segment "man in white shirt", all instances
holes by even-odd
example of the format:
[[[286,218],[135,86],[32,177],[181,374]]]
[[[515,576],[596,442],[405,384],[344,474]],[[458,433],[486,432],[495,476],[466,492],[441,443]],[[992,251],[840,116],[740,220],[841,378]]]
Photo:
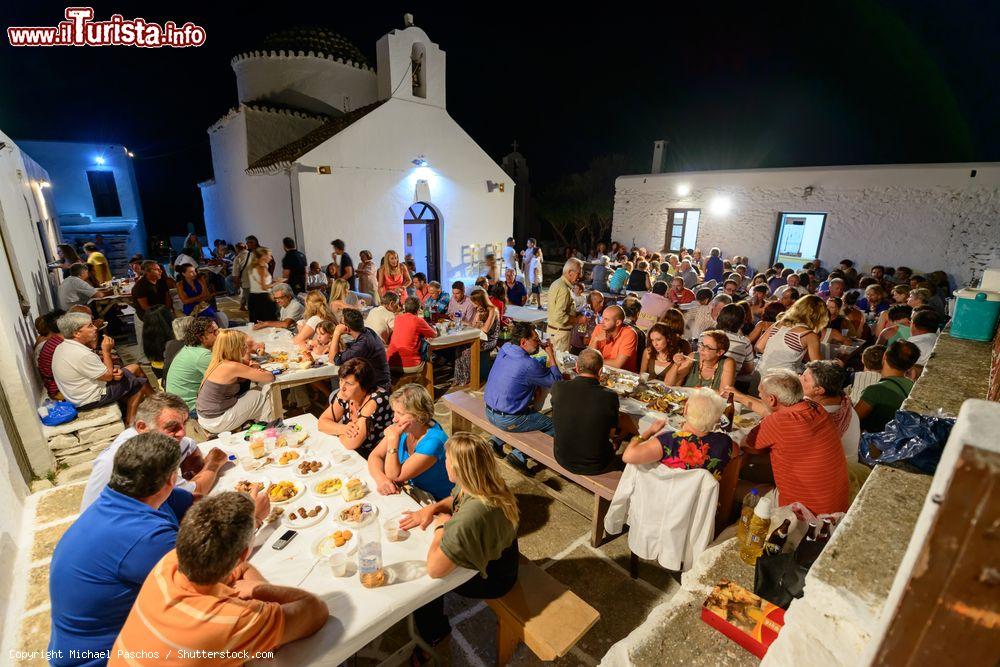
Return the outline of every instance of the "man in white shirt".
[[[513,269],[517,274],[518,270],[517,253],[515,246],[515,241],[514,237],[508,237],[502,255],[505,271],[508,269]]]
[[[533,237],[527,240],[527,245],[523,255],[523,272],[526,284],[530,283],[531,269],[531,265],[532,259],[535,253],[536,241]]]
[[[449,302],[447,311],[451,319],[456,319],[456,314],[461,321],[467,325],[474,325],[477,318],[477,314],[476,307],[466,295],[465,284],[461,281],[455,281],[452,285],[452,296]]]
[[[790,273],[786,279],[786,284],[780,286],[774,290],[773,296],[777,299],[781,298],[782,294],[789,289],[796,289],[797,292],[801,294],[803,292],[800,288],[800,279],[799,275],[795,273]]]
[[[911,334],[908,340],[920,349],[920,356],[915,366],[919,366],[916,372],[917,377],[928,361],[938,336],[937,332],[939,323],[937,313],[930,309],[920,309],[912,315],[910,328]]]
[[[90,315],[71,311],[58,319],[57,326],[65,341],[56,348],[52,360],[52,372],[57,385],[65,398],[81,411],[104,406],[120,401],[127,401],[125,421],[129,423],[133,420],[139,403],[152,392],[139,366],[134,364],[121,368],[115,367],[112,355],[114,340],[109,336],[105,336],[101,344],[101,357],[96,356],[93,347],[98,339],[98,331]]]
[[[75,263],[70,268],[70,275],[62,281],[58,289],[59,304],[66,311],[77,305],[87,306],[91,299],[105,296],[106,292],[95,288],[88,283],[89,273],[89,266],[84,263]]]
[[[139,405],[133,425],[121,433],[94,461],[81,504],[81,513],[98,498],[110,480],[116,452],[127,441],[141,433],[156,431],[173,438],[179,442],[182,458],[176,487],[190,492],[197,497],[207,495],[215,484],[219,470],[227,463],[227,454],[216,446],[203,458],[197,443],[186,435],[185,425],[188,418],[188,408],[183,399],[173,394],[162,392],[148,397]]]
[[[382,338],[383,342],[389,343],[395,318],[400,309],[399,297],[397,293],[391,291],[382,296],[381,305],[374,308],[368,313],[365,319],[365,326],[371,329]]]
[[[290,286],[284,283],[280,283],[271,288],[271,294],[279,309],[279,319],[274,321],[259,321],[253,325],[254,330],[270,327],[289,329],[293,329],[304,314],[304,306],[295,296]]]

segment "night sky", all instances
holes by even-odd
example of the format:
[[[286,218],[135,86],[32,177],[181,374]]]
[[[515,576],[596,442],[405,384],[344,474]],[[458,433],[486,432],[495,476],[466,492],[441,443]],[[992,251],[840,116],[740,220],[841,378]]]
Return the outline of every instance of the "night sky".
[[[120,142],[133,151],[149,233],[182,232],[190,221],[201,227],[201,201],[196,183],[212,175],[206,129],[236,103],[235,78],[228,62],[239,51],[252,49],[264,35],[281,28],[308,25],[328,27],[355,43],[374,64],[376,39],[393,28],[401,28],[404,10],[447,52],[448,111],[490,155],[499,161],[515,138],[528,161],[535,190],[586,166],[593,157],[616,153],[627,156],[637,172],[648,171],[654,139],[669,139],[667,170],[1000,160],[1000,89],[995,82],[1000,40],[1000,2],[876,2],[858,0],[817,3],[703,3],[701,8],[670,2],[665,9],[623,14],[609,11],[616,3],[605,3],[601,12],[538,3],[410,3],[324,3],[324,8],[302,7],[311,3],[268,2],[275,11],[243,13],[244,3],[96,3],[98,20],[115,13],[157,21],[194,22],[207,28],[207,45],[191,49],[85,48],[11,48],[4,37],[0,51],[0,128],[13,138]],[[55,25],[62,17],[64,3],[41,2],[0,8],[3,25]]]

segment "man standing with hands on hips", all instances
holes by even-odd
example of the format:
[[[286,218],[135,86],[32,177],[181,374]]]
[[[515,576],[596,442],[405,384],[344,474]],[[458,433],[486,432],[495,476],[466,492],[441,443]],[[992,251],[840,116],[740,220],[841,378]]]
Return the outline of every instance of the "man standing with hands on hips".
[[[561,277],[557,279],[550,285],[548,297],[548,310],[547,331],[555,353],[568,352],[570,347],[570,334],[576,318],[576,309],[572,296],[572,288],[582,274],[583,264],[578,258],[569,258],[564,265]]]

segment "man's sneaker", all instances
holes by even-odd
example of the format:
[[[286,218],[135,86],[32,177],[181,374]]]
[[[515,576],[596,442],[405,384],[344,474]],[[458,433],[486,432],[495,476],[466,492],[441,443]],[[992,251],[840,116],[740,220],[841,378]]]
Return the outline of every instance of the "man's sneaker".
[[[527,474],[530,472],[526,462],[515,456],[513,452],[504,457],[505,462],[521,472]]]
[[[506,455],[504,451],[502,442],[495,440],[491,439],[490,444],[495,455],[499,458],[503,459]]]

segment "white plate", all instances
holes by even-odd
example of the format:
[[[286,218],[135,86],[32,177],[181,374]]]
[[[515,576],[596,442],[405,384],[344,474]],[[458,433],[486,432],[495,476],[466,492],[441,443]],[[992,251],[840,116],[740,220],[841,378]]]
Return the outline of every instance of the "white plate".
[[[232,490],[236,490],[236,486],[241,482],[246,481],[253,483],[258,483],[262,485],[262,491],[266,491],[266,490],[271,481],[264,477],[252,475],[245,475],[239,477],[232,485]]]
[[[302,448],[297,448],[286,447],[276,449],[267,455],[275,460],[272,466],[280,468],[283,468],[295,465],[304,460],[306,455]],[[298,458],[293,459],[289,462],[284,464],[280,463],[280,457],[285,452],[293,452],[298,455]]]
[[[324,549],[324,544],[334,531],[324,531],[325,534],[316,539],[312,545],[311,552],[315,558],[321,558],[328,557],[338,552],[346,554],[352,553],[356,548],[358,544],[358,536],[357,531],[352,528],[347,528],[352,531],[352,536],[343,546],[339,547],[334,546],[333,540],[329,540],[328,544]]]
[[[291,519],[292,510],[297,510],[301,507],[311,510],[316,506],[309,502],[303,502],[301,503],[294,503],[286,509],[282,516],[282,521],[287,527],[295,529],[301,529],[316,525],[322,521],[326,517],[329,512],[329,507],[323,503],[316,503],[320,506],[321,510],[315,517],[308,517],[305,519]]]
[[[334,519],[335,523],[348,528],[353,531],[356,529],[366,525],[377,518],[379,511],[378,506],[366,501],[356,501],[334,513]],[[354,523],[341,520],[340,513],[357,504],[366,504],[371,506],[372,510],[369,514],[369,518],[360,522]]]
[[[326,470],[330,468],[330,463],[328,460],[317,457],[304,456],[295,462],[294,474],[300,478],[314,479],[323,474]],[[318,461],[322,466],[315,472],[301,473],[297,466],[306,461]]]
[[[342,477],[326,477],[317,480],[311,485],[310,490],[313,495],[321,498],[339,496],[344,480]],[[317,489],[318,485],[323,482],[332,479],[339,479],[341,482],[341,486],[334,491],[324,493],[320,493]]]
[[[294,496],[286,500],[278,501],[271,499],[271,505],[285,505],[294,501],[302,496],[305,491],[305,485],[299,481],[295,481],[294,483],[297,492]],[[290,480],[277,480],[280,481],[292,481]]]

